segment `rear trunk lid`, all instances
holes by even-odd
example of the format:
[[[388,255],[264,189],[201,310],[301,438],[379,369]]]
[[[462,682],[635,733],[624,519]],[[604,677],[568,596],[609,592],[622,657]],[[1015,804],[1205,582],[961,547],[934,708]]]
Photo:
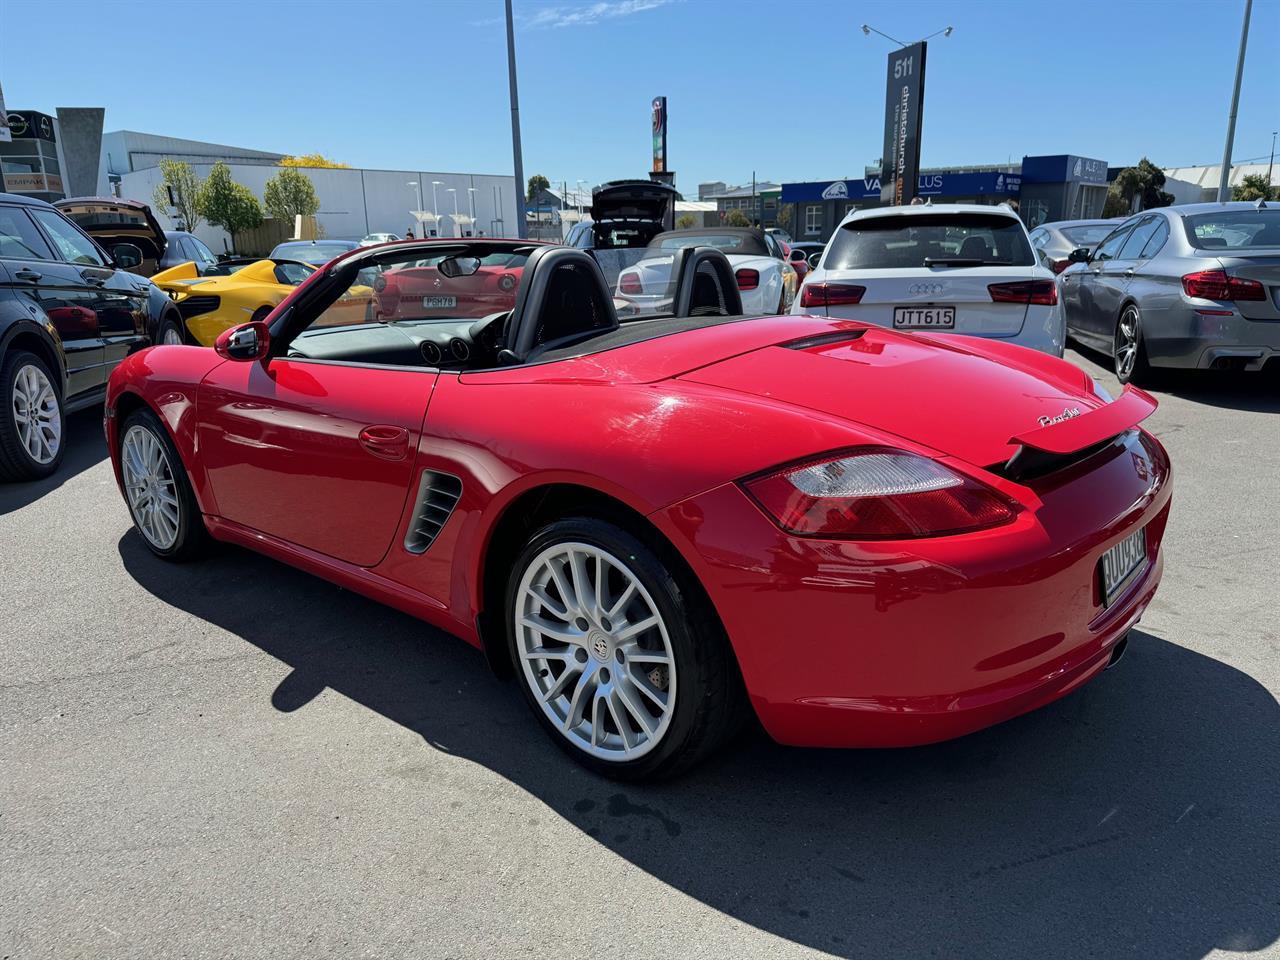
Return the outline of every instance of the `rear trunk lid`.
[[[670,221],[675,203],[680,197],[679,192],[670,185],[644,180],[629,180],[605,183],[593,191],[591,210],[591,218],[598,223],[610,220],[637,220],[664,223],[664,229],[670,229]]]
[[[1256,281],[1264,287],[1264,300],[1236,300],[1234,305],[1241,315],[1250,320],[1267,321],[1280,321],[1280,247],[1273,247],[1247,256],[1219,256],[1219,260],[1228,275]]]
[[[1027,303],[993,302],[990,285],[1039,279],[1052,280],[1052,274],[1035,267],[985,265],[980,267],[915,268],[866,270],[846,269],[824,271],[819,279],[839,284],[853,284],[866,288],[859,304],[812,308],[813,312],[893,327],[895,310],[900,307],[951,306],[955,308],[954,332],[985,337],[1012,337],[1021,332],[1029,310]]]
[[[1106,405],[1093,391],[1088,376],[1067,362],[1001,346],[997,361],[983,354],[984,345],[955,338],[933,338],[871,328],[860,334],[852,327],[844,339],[836,333],[817,335],[802,341],[767,346],[685,373],[680,379],[775,399],[843,418],[983,467],[1007,461],[1023,444],[1016,438],[1084,416]]]
[[[147,275],[154,271],[163,257],[167,244],[164,232],[147,204],[141,202],[116,198],[84,197],[57,201],[54,205],[108,251],[114,243],[123,242],[136,244],[142,251],[145,265],[149,263],[149,270],[134,270]]]

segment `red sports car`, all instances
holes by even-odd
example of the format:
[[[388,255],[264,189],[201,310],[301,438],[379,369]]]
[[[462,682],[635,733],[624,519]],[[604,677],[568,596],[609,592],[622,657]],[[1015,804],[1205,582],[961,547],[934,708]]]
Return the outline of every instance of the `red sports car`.
[[[403,316],[425,317],[484,316],[510,307],[514,291],[520,280],[524,263],[533,245],[527,244],[517,250],[502,250],[486,255],[475,273],[451,278],[441,276],[437,266],[448,254],[424,257],[383,273],[375,286],[381,312],[387,319],[398,319]]]
[[[989,339],[895,331],[854,321],[802,316],[742,318],[729,263],[714,249],[682,251],[673,316],[619,323],[598,266],[582,250],[482,238],[452,245],[436,266],[446,278],[475,275],[489,256],[524,250],[529,257],[504,309],[330,327],[325,314],[367,271],[395,272],[442,242],[417,241],[353,252],[307,280],[266,321],[227,330],[214,350],[164,345],[129,356],[111,376],[104,423],[117,477],[140,536],[159,557],[193,557],[209,536],[260,551],[429,621],[484,650],[495,670],[513,675],[552,738],[582,762],[614,777],[667,776],[708,754],[753,710],[773,738],[788,744],[855,747],[913,745],[955,737],[1035,709],[1079,687],[1117,660],[1158,585],[1171,492],[1170,463],[1161,445],[1138,425],[1157,404],[1132,386],[1115,399],[1071,363]]]

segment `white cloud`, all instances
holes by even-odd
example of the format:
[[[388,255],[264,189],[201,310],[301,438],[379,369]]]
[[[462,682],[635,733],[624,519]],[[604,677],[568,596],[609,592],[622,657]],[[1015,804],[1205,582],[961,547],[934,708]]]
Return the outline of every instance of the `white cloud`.
[[[533,28],[548,27],[555,28],[592,25],[608,20],[613,20],[658,8],[669,4],[672,0],[596,0],[596,2],[577,4],[559,4],[542,8],[525,19],[524,27]]]

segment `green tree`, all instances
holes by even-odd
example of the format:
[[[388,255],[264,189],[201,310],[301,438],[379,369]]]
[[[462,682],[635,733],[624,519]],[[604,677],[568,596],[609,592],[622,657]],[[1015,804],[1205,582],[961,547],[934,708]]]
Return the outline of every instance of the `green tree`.
[[[528,177],[527,192],[527,202],[532,203],[535,201],[539,193],[550,188],[550,182],[547,177],[541,174],[536,174]]]
[[[1254,201],[1260,199],[1267,200],[1280,199],[1280,188],[1272,187],[1264,174],[1250,174],[1243,177],[1240,183],[1232,187],[1232,199],[1239,201]]]
[[[318,153],[296,156],[285,155],[280,162],[281,167],[305,167],[320,168],[349,169],[349,164],[331,160]]]
[[[688,229],[694,227],[696,222],[694,217],[690,214],[684,214],[676,220],[676,227],[682,229]]]
[[[1137,209],[1141,210],[1171,205],[1174,199],[1172,195],[1162,190],[1166,179],[1162,169],[1143,157],[1137,166],[1124,169],[1117,177],[1108,193],[1108,201],[1104,209],[1104,216],[1107,208],[1115,209],[1121,204],[1123,208],[1109,215],[1116,216],[1127,215],[1134,207],[1134,199],[1138,200]],[[1117,199],[1113,201],[1113,192]]]
[[[159,164],[163,181],[156,185],[153,192],[153,205],[166,212],[172,207],[181,221],[180,229],[193,232],[202,221],[199,199],[201,184],[190,164],[162,157]]]
[[[200,190],[199,199],[200,209],[208,223],[224,228],[231,236],[234,247],[237,233],[259,226],[263,219],[260,205],[254,194],[246,187],[234,181],[226,164],[221,161],[215,163]]]
[[[263,205],[268,215],[292,225],[298,215],[313,218],[320,208],[320,202],[310,178],[296,168],[285,168],[266,182],[263,195]]]
[[[751,227],[751,221],[745,212],[739,209],[731,209],[726,214],[723,221],[725,226],[736,227]]]
[[[779,209],[777,219],[777,225],[785,230],[789,230],[792,218],[792,204],[788,203],[787,204],[779,203]]]

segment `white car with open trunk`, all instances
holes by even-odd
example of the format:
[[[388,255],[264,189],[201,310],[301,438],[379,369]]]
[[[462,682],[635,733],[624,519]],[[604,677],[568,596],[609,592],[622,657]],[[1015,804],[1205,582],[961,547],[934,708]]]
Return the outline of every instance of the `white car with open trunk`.
[[[1020,218],[1007,205],[927,204],[864,209],[849,213],[832,236],[816,268],[810,272],[791,312],[850,318],[898,329],[956,333],[1006,340],[1061,357],[1066,337],[1054,274],[1039,263]]]

